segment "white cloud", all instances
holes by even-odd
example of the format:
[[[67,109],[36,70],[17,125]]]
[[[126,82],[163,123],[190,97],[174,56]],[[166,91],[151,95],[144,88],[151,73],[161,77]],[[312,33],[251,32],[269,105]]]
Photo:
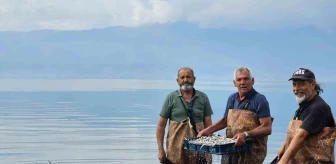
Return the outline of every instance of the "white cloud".
[[[112,0],[74,0],[70,1],[66,0],[0,0],[0,31],[27,31],[39,29],[74,30],[81,30],[114,26],[128,26],[132,27],[153,24],[163,24],[177,22],[189,22],[197,24],[201,27],[223,27],[235,29],[258,30],[293,27],[312,26],[326,30],[333,30],[336,26],[336,15],[332,6],[336,6],[336,1],[293,0],[273,1],[251,0],[182,0]]]

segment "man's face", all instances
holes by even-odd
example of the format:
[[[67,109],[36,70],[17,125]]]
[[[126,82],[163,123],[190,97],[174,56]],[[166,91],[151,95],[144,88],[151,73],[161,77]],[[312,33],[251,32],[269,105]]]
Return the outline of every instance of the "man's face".
[[[310,99],[313,94],[314,89],[316,84],[315,85],[315,81],[311,81],[297,80],[294,79],[292,83],[293,85],[293,93],[295,94],[297,102],[300,103],[308,99]]]
[[[246,95],[248,91],[250,91],[251,90],[253,85],[254,85],[254,79],[250,77],[250,75],[248,71],[243,71],[239,72],[240,71],[236,72],[236,79],[233,81],[235,88],[236,86],[240,95]]]
[[[183,69],[179,71],[177,81],[178,85],[180,86],[181,90],[186,91],[192,90],[193,88],[194,83],[196,78],[193,75],[191,71],[192,70],[187,69]]]

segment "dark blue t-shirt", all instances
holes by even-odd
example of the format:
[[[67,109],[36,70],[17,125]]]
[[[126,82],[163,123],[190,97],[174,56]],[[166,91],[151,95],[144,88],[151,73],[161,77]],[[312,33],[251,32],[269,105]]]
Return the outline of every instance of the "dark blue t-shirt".
[[[246,109],[251,111],[255,112],[258,118],[270,117],[270,111],[269,104],[266,98],[263,94],[257,93],[257,94],[253,96],[248,105]],[[238,99],[238,92],[237,92],[230,95],[227,101],[226,109],[224,115],[225,119],[226,118],[228,114],[228,110],[231,105],[233,98],[234,100],[234,102],[233,109],[237,109],[239,105],[243,102]],[[251,95],[252,92],[256,92],[255,91],[253,87],[247,94],[247,96]]]

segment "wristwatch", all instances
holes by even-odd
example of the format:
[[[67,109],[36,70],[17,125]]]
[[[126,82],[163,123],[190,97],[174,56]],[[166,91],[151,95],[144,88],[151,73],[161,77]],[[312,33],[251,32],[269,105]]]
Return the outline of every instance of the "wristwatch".
[[[244,132],[246,138],[249,136],[247,132]]]

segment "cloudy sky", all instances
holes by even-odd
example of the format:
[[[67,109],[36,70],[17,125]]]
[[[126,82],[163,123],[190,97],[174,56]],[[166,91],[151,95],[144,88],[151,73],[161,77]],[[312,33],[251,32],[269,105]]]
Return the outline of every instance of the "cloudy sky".
[[[214,83],[214,79],[220,77],[228,80],[230,89],[234,89],[231,84],[232,73],[237,66],[247,66],[251,68],[259,81],[278,79],[287,85],[288,76],[297,69],[301,67],[307,67],[313,70],[320,81],[329,82],[336,81],[336,77],[334,64],[336,49],[336,0],[289,0],[275,1],[247,0],[107,0],[0,0],[0,71],[0,78],[20,78],[15,81],[2,79],[0,82],[4,87],[0,89],[5,91],[12,90],[81,90],[80,86],[86,90],[118,90],[144,88],[171,89],[176,87],[175,81],[163,83],[160,80],[175,79],[176,70],[181,66],[192,66],[196,71],[196,75],[207,84],[199,87],[203,89],[227,89],[227,85],[218,87],[210,86],[208,82]],[[113,71],[120,67],[119,63],[125,64],[122,70],[129,70],[122,76],[133,75],[145,75],[150,78],[159,80],[157,84],[153,85],[143,80],[140,85],[132,86],[132,80],[127,83],[114,81],[112,82],[126,85],[111,88],[111,81],[52,81],[55,77],[65,77],[68,73],[70,78],[88,78],[111,79],[119,76],[114,76]],[[21,85],[22,80],[31,78],[52,78],[46,81],[27,81],[25,86]],[[58,33],[50,31],[44,31],[30,32],[43,29],[63,31]],[[124,28],[121,32],[113,28],[107,28],[116,26]],[[18,33],[5,33],[12,30]],[[142,68],[143,72],[135,72]],[[159,72],[164,70],[165,74]]]
[[[20,0],[0,0],[0,31],[26,31],[42,29],[67,30],[83,30],[116,26],[138,27],[138,26],[154,24],[164,24],[180,22],[187,22],[195,24],[203,28],[223,28],[247,30],[265,30],[272,29],[293,28],[311,26],[329,32],[334,30],[336,26],[336,16],[334,8],[336,1],[330,0],[290,0],[274,1],[252,0],[182,0],[93,0]]]
[[[0,93],[0,113],[4,119],[0,119],[0,143],[4,146],[0,162],[9,163],[19,160],[26,160],[22,163],[36,163],[36,159],[46,160],[57,159],[61,162],[73,158],[80,159],[124,158],[126,154],[114,153],[112,156],[104,152],[117,148],[108,144],[97,149],[91,145],[108,141],[114,143],[122,136],[129,136],[129,133],[115,132],[119,129],[102,128],[95,130],[85,125],[105,122],[114,126],[113,121],[127,122],[132,118],[140,127],[145,120],[126,117],[117,121],[101,112],[107,109],[114,117],[119,115],[114,109],[121,112],[120,117],[131,111],[123,107],[124,103],[139,111],[145,108],[151,110],[159,109],[154,104],[160,104],[160,97],[142,92],[138,95],[117,93],[116,97],[103,94],[96,97],[94,93],[71,93],[64,92],[40,97],[34,94],[13,94],[6,91],[36,92],[45,91],[133,91],[158,89],[171,91],[178,88],[175,78],[177,70],[183,66],[191,66],[195,71],[196,79],[195,88],[206,92],[212,101],[214,109],[220,111],[226,94],[237,91],[232,82],[234,69],[241,66],[251,67],[255,80],[255,88],[270,98],[273,114],[289,114],[284,110],[292,110],[291,103],[295,103],[291,96],[291,83],[288,79],[294,71],[302,67],[311,69],[324,89],[323,95],[328,103],[335,108],[336,102],[332,100],[336,91],[336,9],[336,0],[0,0]],[[69,99],[80,103],[105,117],[82,112],[74,102],[63,101]],[[35,152],[30,159],[16,152]],[[141,135],[136,127],[132,127],[133,131],[118,130]],[[68,116],[89,118],[79,121],[67,118]],[[54,96],[62,101],[50,105]],[[69,138],[76,138],[77,142],[70,144]],[[43,149],[34,141],[41,141]],[[111,140],[110,134],[119,134]],[[275,133],[276,138],[285,135]],[[111,98],[119,103],[110,102]],[[269,157],[274,157],[271,150]],[[78,94],[78,98],[71,94]],[[109,106],[101,102],[108,102]]]

